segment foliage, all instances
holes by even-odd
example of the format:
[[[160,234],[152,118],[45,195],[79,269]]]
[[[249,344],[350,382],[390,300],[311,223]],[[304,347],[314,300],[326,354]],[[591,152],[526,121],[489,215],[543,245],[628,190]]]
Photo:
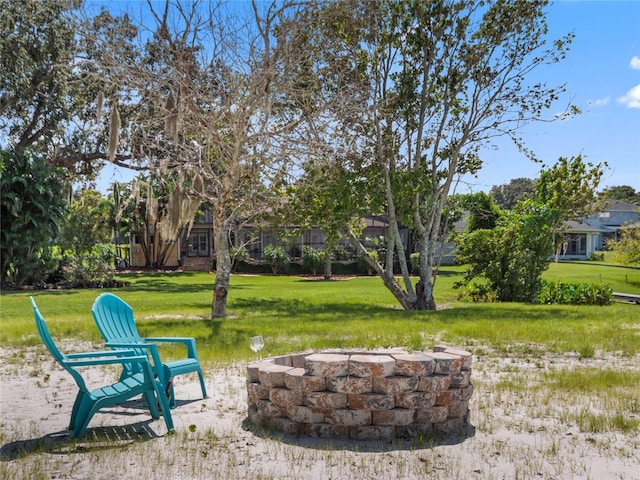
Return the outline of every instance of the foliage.
[[[378,264],[380,263],[378,251],[374,250],[368,251],[368,256],[360,255],[357,256],[357,261],[358,271],[367,275],[372,275],[375,271],[371,264],[369,258]]]
[[[415,252],[410,254],[410,260],[411,270],[413,274],[417,274],[419,273],[420,265],[420,256],[418,252]]]
[[[65,199],[61,194],[64,190],[60,177],[61,171],[52,167],[39,157],[25,152],[21,156],[12,151],[1,150],[0,155],[0,194],[2,227],[0,235],[1,241],[2,274],[1,285],[18,288],[27,283],[42,283],[57,266],[51,259],[50,249],[52,240],[57,236],[60,225],[63,221],[67,206]]]
[[[460,296],[460,300],[468,300],[475,303],[495,302],[498,301],[496,291],[486,284],[473,282],[467,285]]]
[[[27,149],[42,156],[48,163],[63,167],[74,176],[86,175],[91,179],[100,164],[78,156],[81,151],[70,137],[83,135],[87,124],[84,109],[94,98],[89,91],[91,82],[83,81],[79,61],[79,47],[76,36],[77,28],[71,14],[77,2],[70,0],[23,0],[3,2],[0,11],[0,69],[3,73],[0,77],[0,131],[19,156]],[[73,155],[65,155],[67,150],[73,151]]]
[[[484,278],[487,282],[487,286],[498,301],[534,301],[541,287],[541,275],[549,266],[549,257],[553,251],[553,240],[552,229],[557,214],[553,209],[530,200],[516,204],[513,210],[506,212],[494,229],[479,229],[456,237],[457,249],[457,262],[466,265],[463,280],[458,286],[468,285],[474,278]]]
[[[604,252],[591,252],[588,256],[587,260],[592,261],[604,261],[605,257],[605,256]]]
[[[584,283],[571,283],[548,281],[543,281],[542,288],[538,296],[538,302],[546,304],[560,304],[583,305],[609,305],[613,303],[613,290],[610,286]]]
[[[492,196],[482,192],[474,194],[462,195],[461,200],[462,207],[466,209],[469,213],[466,227],[466,231],[469,232],[480,229],[491,229],[495,227],[498,220],[502,214],[501,208],[495,204]]]
[[[600,193],[600,198],[604,199],[615,200],[620,200],[640,206],[640,191],[636,191],[633,187],[626,185],[620,186],[614,186],[606,188]]]
[[[302,264],[305,271],[314,275],[315,275],[324,267],[325,259],[326,252],[307,246],[305,246],[303,250]]]
[[[621,228],[620,237],[616,240],[609,240],[607,244],[608,248],[613,252],[613,259],[615,262],[627,265],[640,265],[640,226],[629,226]]]
[[[534,181],[528,178],[515,178],[506,184],[496,185],[491,188],[489,193],[494,199],[496,204],[501,207],[508,210],[512,208],[517,203],[531,196],[534,192]]]
[[[64,288],[106,288],[118,285],[114,282],[111,270],[111,264],[113,260],[113,252],[110,245],[95,245],[91,251],[84,251],[73,256],[69,257],[63,268],[63,280],[61,284]]]
[[[278,246],[268,245],[264,250],[264,256],[265,260],[271,267],[272,273],[276,274],[283,270],[290,260],[288,254],[282,246]]]
[[[109,243],[112,237],[114,220],[112,204],[97,191],[85,189],[75,194],[65,221],[59,236],[59,244],[63,251],[68,251],[73,255],[82,255],[91,252],[95,245],[101,243]]]

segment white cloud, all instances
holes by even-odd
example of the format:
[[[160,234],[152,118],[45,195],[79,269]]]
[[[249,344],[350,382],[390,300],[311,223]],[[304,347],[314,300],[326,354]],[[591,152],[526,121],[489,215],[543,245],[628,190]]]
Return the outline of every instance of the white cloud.
[[[617,101],[622,104],[627,106],[629,108],[640,108],[640,83],[627,92],[625,96],[617,98]]]
[[[600,106],[604,106],[608,104],[610,100],[610,97],[608,96],[603,98],[594,100],[589,100],[588,103],[589,105]]]
[[[635,56],[631,58],[630,64],[631,68],[636,70],[640,70],[640,57],[636,56]]]

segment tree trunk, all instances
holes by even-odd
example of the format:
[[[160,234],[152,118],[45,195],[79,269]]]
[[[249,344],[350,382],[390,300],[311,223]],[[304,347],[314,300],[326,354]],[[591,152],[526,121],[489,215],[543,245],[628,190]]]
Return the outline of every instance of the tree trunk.
[[[435,240],[428,238],[424,238],[423,234],[418,234],[418,244],[420,245],[419,280],[416,286],[417,304],[416,308],[420,310],[436,310],[436,304],[433,295],[433,272],[435,249]]]
[[[410,293],[404,290],[394,277],[393,272],[382,268],[380,264],[373,259],[367,250],[352,231],[348,232],[351,242],[361,254],[364,259],[381,278],[385,286],[394,296],[405,310],[415,310],[417,307],[417,303]],[[389,254],[393,255],[393,252]]]
[[[331,257],[332,247],[328,247],[325,251],[324,266],[324,279],[326,280],[330,280],[332,276],[332,261]]]
[[[226,316],[227,299],[230,282],[230,275],[232,263],[231,260],[223,215],[216,214],[214,217],[213,233],[216,256],[216,277],[214,286],[211,315],[211,318],[222,318]]]

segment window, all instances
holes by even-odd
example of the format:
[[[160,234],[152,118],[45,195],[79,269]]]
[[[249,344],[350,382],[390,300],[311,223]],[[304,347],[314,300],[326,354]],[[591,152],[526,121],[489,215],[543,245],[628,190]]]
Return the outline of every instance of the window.
[[[567,236],[567,247],[565,255],[586,255],[586,234],[572,234]]]

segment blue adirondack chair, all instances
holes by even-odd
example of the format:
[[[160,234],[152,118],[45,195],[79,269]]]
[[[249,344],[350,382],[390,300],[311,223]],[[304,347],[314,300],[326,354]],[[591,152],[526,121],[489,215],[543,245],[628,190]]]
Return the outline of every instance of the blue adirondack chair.
[[[157,402],[159,402],[168,432],[174,432],[174,427],[167,400],[164,394],[162,386],[159,381],[155,380],[147,356],[138,356],[134,350],[114,350],[66,354],[62,354],[55,344],[51,336],[46,323],[37,306],[34,299],[30,297],[39,334],[44,344],[54,358],[65,370],[71,374],[79,389],[73,407],[69,427],[73,432],[72,436],[78,438],[83,436],[89,423],[96,412],[102,408],[117,405],[138,395],[143,395],[153,418],[158,419],[160,415]],[[118,382],[91,390],[87,388],[85,381],[77,367],[113,365],[111,364],[123,364],[123,371],[131,373],[122,375]],[[135,368],[130,367],[135,364]]]
[[[106,342],[105,346],[112,348],[134,349],[138,355],[148,355],[152,362],[152,368],[164,387],[172,409],[176,406],[173,384],[173,378],[178,375],[194,372],[198,374],[203,397],[207,397],[204,379],[197,353],[194,338],[184,337],[152,337],[142,338],[139,334],[136,327],[132,308],[119,297],[111,293],[103,293],[97,297],[92,308],[92,314],[96,324]],[[182,343],[187,347],[187,358],[172,361],[162,362],[156,344],[161,342]]]

